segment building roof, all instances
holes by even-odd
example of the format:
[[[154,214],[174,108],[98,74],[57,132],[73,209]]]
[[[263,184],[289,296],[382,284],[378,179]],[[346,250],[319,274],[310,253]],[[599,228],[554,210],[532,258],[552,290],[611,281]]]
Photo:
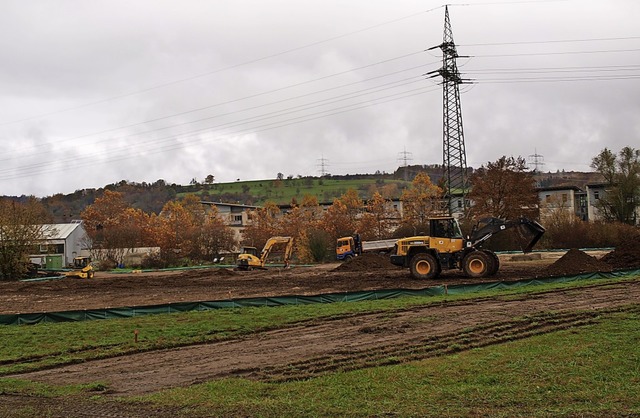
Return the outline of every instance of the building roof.
[[[65,239],[69,237],[77,228],[81,226],[81,222],[75,222],[71,223],[49,224],[43,224],[43,234],[46,239]]]
[[[573,191],[577,192],[581,192],[582,191],[579,187],[572,185],[567,185],[563,186],[556,186],[544,187],[540,187],[536,189],[538,192],[551,191],[574,190]]]
[[[211,205],[220,206],[237,207],[241,208],[254,209],[260,208],[260,206],[247,205],[234,203],[215,202],[209,201],[200,201],[201,204]]]

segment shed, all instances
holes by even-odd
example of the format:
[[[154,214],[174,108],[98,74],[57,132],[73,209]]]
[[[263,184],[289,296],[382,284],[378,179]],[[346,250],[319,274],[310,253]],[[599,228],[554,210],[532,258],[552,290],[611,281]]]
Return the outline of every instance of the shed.
[[[85,248],[87,240],[87,235],[81,221],[74,221],[70,223],[52,224],[42,224],[43,238],[38,245],[37,253],[30,256],[31,262],[38,264],[43,268],[52,269],[58,269],[66,267],[73,263],[73,258],[82,255],[87,255]]]

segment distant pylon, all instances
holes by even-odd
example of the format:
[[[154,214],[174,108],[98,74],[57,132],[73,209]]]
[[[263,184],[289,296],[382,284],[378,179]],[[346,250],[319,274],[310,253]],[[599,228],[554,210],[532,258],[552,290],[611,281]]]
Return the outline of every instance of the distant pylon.
[[[445,17],[443,43],[430,49],[440,48],[443,53],[443,64],[441,69],[427,73],[434,77],[441,76],[443,88],[443,165],[445,184],[445,197],[448,201],[449,213],[464,212],[467,206],[466,199],[468,188],[466,155],[464,139],[459,87],[465,80],[462,79],[458,70],[456,60],[459,56],[457,53],[452,33],[447,6],[445,6]]]
[[[408,161],[412,161],[412,154],[411,152],[407,152],[405,147],[405,149],[401,152],[400,151],[399,156],[398,158],[402,164],[403,169],[404,173],[404,180],[408,182]]]
[[[529,161],[528,165],[534,167],[533,170],[535,172],[540,172],[540,168],[542,168],[545,164],[543,155],[538,154],[536,149],[533,154],[529,155],[528,157]]]
[[[325,177],[328,174],[327,169],[328,164],[328,160],[324,158],[324,156],[317,161],[319,161],[320,171],[319,169],[320,175],[321,177]]]

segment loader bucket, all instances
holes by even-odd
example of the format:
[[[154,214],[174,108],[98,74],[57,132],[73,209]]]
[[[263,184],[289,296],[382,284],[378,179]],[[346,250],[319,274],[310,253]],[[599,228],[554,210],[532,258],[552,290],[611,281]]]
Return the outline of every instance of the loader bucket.
[[[528,220],[519,225],[516,229],[519,235],[522,239],[521,244],[524,244],[522,250],[525,253],[531,252],[536,243],[539,241],[546,231],[544,227],[536,221],[532,220]]]

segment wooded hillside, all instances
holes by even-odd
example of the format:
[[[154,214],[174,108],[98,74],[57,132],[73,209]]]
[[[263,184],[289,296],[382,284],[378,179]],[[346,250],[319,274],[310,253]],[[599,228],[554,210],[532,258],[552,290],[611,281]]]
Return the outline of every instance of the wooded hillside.
[[[153,183],[140,183],[124,180],[96,189],[82,189],[69,194],[57,194],[42,198],[41,201],[51,216],[50,222],[63,223],[79,218],[81,212],[106,190],[117,191],[123,194],[125,200],[133,207],[151,213],[159,213],[166,202],[190,193],[198,195],[201,200],[261,206],[269,200],[278,204],[288,204],[302,201],[305,195],[314,196],[320,203],[330,203],[350,189],[355,189],[361,198],[368,199],[377,191],[387,199],[399,198],[412,181],[416,174],[422,171],[427,173],[434,184],[438,184],[442,176],[441,168],[437,165],[400,167],[394,174],[385,173],[316,177],[294,177],[223,183],[211,183],[195,181],[188,185],[170,184],[161,179]],[[601,177],[596,173],[572,172],[559,172],[555,173],[541,173],[534,175],[541,187],[572,185],[582,188],[587,184],[601,182]],[[29,197],[24,195],[13,199],[25,202]]]

